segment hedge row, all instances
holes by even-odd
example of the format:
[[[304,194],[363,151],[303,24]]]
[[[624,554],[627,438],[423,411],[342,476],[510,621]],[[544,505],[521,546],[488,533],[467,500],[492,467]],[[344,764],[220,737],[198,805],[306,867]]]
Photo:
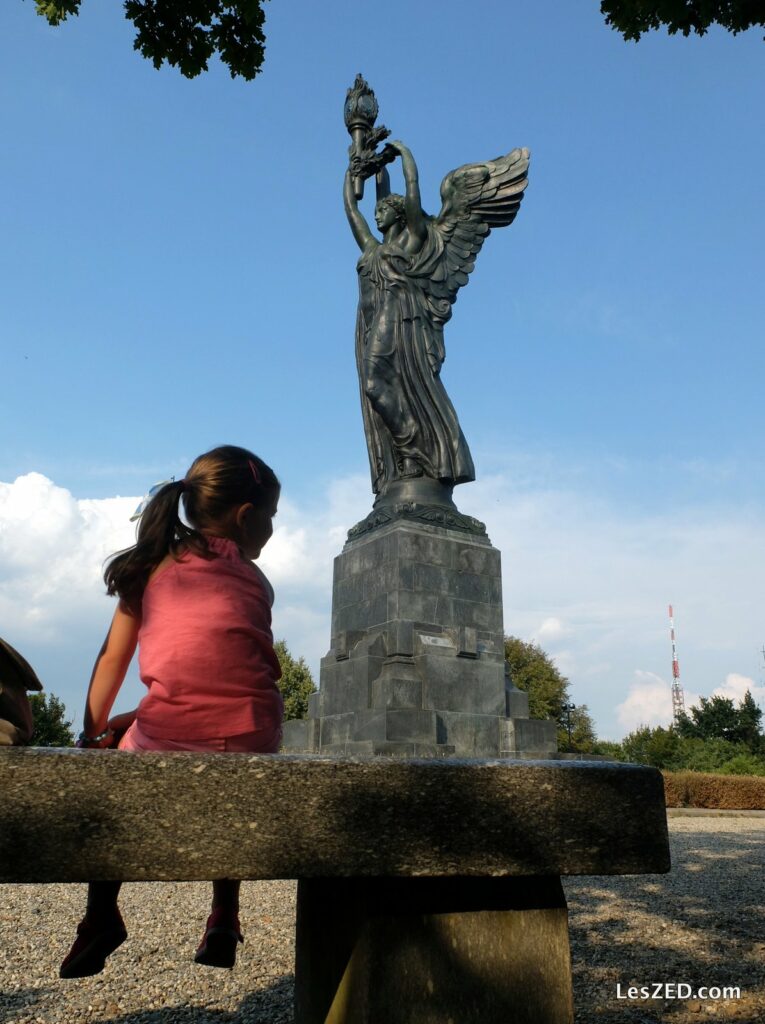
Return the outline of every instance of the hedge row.
[[[693,772],[669,772],[662,772],[664,780],[666,805],[670,807],[690,807],[747,810],[765,810],[765,778],[754,776],[724,775]]]

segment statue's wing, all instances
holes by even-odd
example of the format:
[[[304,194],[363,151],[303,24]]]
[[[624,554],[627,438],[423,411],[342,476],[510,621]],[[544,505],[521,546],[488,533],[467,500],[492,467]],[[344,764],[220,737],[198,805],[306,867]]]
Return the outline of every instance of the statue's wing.
[[[513,221],[518,211],[528,180],[529,150],[518,147],[508,154],[483,163],[464,165],[449,173],[441,184],[442,209],[433,224],[441,237],[444,247],[444,258],[439,282],[432,281],[433,292],[453,303],[460,287],[466,284],[482,245],[492,228],[507,226]]]

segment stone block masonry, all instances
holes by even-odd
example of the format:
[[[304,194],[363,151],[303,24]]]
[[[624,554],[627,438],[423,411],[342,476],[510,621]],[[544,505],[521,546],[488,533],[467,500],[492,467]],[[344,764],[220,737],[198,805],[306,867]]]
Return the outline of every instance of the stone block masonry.
[[[513,686],[505,671],[500,554],[485,536],[425,523],[398,520],[351,540],[335,560],[332,608],[331,647],[321,666],[320,691],[312,700],[307,721],[285,723],[285,751],[411,756],[506,757],[549,757],[557,752],[554,722],[529,722],[527,695]]]

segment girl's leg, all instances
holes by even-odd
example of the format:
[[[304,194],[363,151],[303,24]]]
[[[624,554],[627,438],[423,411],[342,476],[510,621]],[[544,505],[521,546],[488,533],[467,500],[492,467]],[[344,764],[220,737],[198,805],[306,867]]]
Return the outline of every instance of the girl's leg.
[[[207,923],[204,935],[195,955],[195,962],[212,967],[231,968],[235,965],[237,945],[243,941],[238,916],[240,881],[227,879],[213,880],[213,890],[212,911]]]
[[[119,915],[118,904],[117,902],[122,883],[118,881],[89,882],[86,912],[86,919],[93,923],[102,922],[106,920],[112,920]]]
[[[215,967],[230,968],[234,966],[238,944],[243,942],[238,915],[239,907],[240,881],[229,879],[215,879],[213,883],[212,908],[203,937],[194,958],[198,964]],[[210,742],[209,748],[221,752],[260,753],[274,753],[278,751],[281,738],[281,723],[268,729],[226,738]]]
[[[219,879],[213,881],[213,887],[212,910],[220,909],[227,910],[237,913],[239,909],[239,903],[240,881],[227,879]]]
[[[77,927],[77,936],[58,973],[63,978],[79,978],[98,974],[104,969],[106,958],[126,940],[127,934],[117,903],[121,882],[90,882],[88,889],[88,896],[85,916]]]

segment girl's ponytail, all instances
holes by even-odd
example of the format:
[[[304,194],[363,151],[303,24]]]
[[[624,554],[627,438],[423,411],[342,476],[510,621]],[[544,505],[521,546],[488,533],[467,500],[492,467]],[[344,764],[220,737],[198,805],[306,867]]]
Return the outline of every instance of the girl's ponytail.
[[[111,558],[105,571],[104,576],[108,595],[118,595],[134,613],[139,613],[142,595],[151,572],[168,554],[175,554],[180,544],[204,552],[207,547],[203,536],[183,523],[179,515],[179,502],[186,485],[185,480],[168,482],[148,501],[140,517],[136,545],[118,553]]]

